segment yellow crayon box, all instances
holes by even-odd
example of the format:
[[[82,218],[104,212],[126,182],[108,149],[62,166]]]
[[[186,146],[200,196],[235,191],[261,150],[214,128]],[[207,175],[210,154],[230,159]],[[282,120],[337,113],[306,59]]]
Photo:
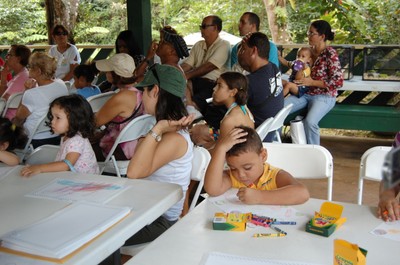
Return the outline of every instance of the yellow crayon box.
[[[314,217],[306,224],[306,231],[308,232],[327,237],[329,236],[346,221],[346,217],[341,217],[343,209],[343,206],[341,205],[329,202],[324,202],[321,206],[320,211],[315,213]]]
[[[213,230],[237,231],[245,231],[246,229],[246,225],[247,221],[251,219],[251,213],[227,213],[217,212],[219,213],[215,213],[213,221]]]
[[[366,265],[366,260],[367,250],[361,248],[357,245],[341,239],[337,239],[335,240],[334,241],[334,265],[352,264],[355,265]]]

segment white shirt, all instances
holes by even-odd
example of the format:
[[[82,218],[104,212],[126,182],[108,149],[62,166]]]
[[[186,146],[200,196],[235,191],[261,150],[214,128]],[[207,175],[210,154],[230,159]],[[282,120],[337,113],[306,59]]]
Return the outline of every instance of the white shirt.
[[[22,98],[22,104],[29,110],[31,114],[27,118],[24,124],[24,126],[27,131],[28,135],[31,135],[35,126],[39,121],[49,110],[49,106],[52,101],[58,97],[68,95],[68,90],[64,82],[64,81],[57,79],[50,84],[33,88],[26,90]],[[49,132],[43,132],[34,135],[33,139],[45,139],[55,137]]]
[[[69,44],[70,46],[64,53],[60,53],[57,49],[57,45],[53,45],[50,49],[49,51],[49,55],[57,59],[57,67],[55,75],[56,78],[63,79],[66,75],[66,74],[70,72],[70,65],[73,64],[80,64],[81,62],[81,58],[78,50],[75,45]],[[73,81],[73,77],[70,81],[72,83]]]

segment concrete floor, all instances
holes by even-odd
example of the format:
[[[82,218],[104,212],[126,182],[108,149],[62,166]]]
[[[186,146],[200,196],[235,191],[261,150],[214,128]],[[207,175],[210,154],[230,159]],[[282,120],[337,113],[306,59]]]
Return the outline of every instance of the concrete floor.
[[[357,203],[358,183],[358,179],[360,159],[363,153],[368,149],[375,146],[390,146],[392,143],[392,139],[381,139],[341,136],[321,136],[321,145],[328,149],[331,153],[333,157],[334,165],[333,194],[333,201]],[[363,204],[367,205],[376,206],[378,202],[378,195],[379,183],[372,181],[364,181]],[[301,180],[309,188],[311,196],[315,198],[326,199],[327,183],[325,180]]]

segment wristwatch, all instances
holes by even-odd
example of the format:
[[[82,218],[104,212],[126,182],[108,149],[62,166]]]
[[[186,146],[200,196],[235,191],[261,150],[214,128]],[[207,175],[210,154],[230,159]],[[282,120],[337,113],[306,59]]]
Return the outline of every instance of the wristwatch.
[[[160,142],[162,137],[160,137],[162,136],[156,133],[152,130],[151,130],[147,133],[149,134],[154,138],[156,142]]]

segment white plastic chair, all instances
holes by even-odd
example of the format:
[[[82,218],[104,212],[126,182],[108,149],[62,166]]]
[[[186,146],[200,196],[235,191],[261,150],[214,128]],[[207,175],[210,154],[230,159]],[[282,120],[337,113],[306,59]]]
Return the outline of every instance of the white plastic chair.
[[[18,156],[20,157],[21,161],[23,161],[27,154],[28,156],[29,151],[32,151],[33,153],[33,147],[31,147],[31,143],[35,134],[42,132],[50,132],[51,130],[51,128],[45,124],[48,122],[47,116],[47,112],[38,122],[32,131],[28,138],[28,140],[23,150],[15,150]]]
[[[270,128],[274,119],[275,118],[271,117],[267,119],[261,124],[256,128],[256,131],[261,139],[263,140],[267,135],[270,131]]]
[[[267,162],[274,166],[282,169],[292,174],[295,178],[306,179],[322,179],[327,178],[327,200],[332,201],[333,175],[333,158],[329,151],[324,147],[317,145],[308,145],[279,143],[263,143],[263,145],[267,150],[268,155]]]
[[[284,122],[286,118],[289,114],[293,106],[293,104],[290,104],[284,107],[275,115],[271,125],[270,126],[269,130],[267,133],[275,131],[277,140],[277,142],[282,143],[279,130],[284,124]]]
[[[6,104],[2,113],[2,117],[5,117],[6,114],[8,109],[17,109],[19,106],[22,99],[23,93],[24,92],[19,92],[21,93],[17,93],[10,95],[10,96],[7,101]]]
[[[190,176],[191,180],[198,181],[199,183],[197,187],[196,191],[189,208],[189,212],[194,209],[196,205],[202,189],[204,185],[204,178],[208,165],[210,161],[211,157],[210,153],[205,148],[201,147],[194,146],[193,151],[192,168]],[[125,246],[120,249],[121,253],[125,255],[133,256],[137,254],[147,246],[150,242],[129,246]]]
[[[359,171],[358,192],[357,202],[360,206],[362,204],[363,188],[363,183],[365,179],[373,181],[381,181],[382,177],[383,177],[382,173],[385,156],[389,153],[392,148],[388,146],[377,146],[371,148],[364,152],[361,158]]]
[[[7,103],[5,99],[4,98],[0,98],[0,114],[3,116],[1,117],[5,117],[3,115],[3,112],[5,108]]]
[[[101,108],[115,93],[114,91],[109,91],[111,92],[107,92],[92,96],[88,98],[87,99],[92,108],[93,112],[94,113],[98,112]]]
[[[60,146],[54,145],[42,145],[33,150],[33,152],[26,157],[25,164],[29,165],[42,164],[53,162],[54,162],[57,154],[60,148]]]
[[[119,178],[122,175],[126,175],[128,164],[129,166],[129,160],[125,160],[117,161],[113,154],[118,145],[122,143],[132,141],[137,139],[144,135],[146,135],[156,122],[154,117],[150,115],[142,115],[135,118],[127,124],[124,128],[120,133],[105,160],[104,163],[100,163],[101,173],[106,172],[116,174]]]
[[[188,211],[190,212],[196,205],[202,189],[204,185],[204,178],[208,165],[210,161],[211,157],[210,153],[205,148],[201,147],[195,146],[193,150],[193,154],[192,167],[190,178],[191,176],[191,180],[197,181],[199,182]]]

